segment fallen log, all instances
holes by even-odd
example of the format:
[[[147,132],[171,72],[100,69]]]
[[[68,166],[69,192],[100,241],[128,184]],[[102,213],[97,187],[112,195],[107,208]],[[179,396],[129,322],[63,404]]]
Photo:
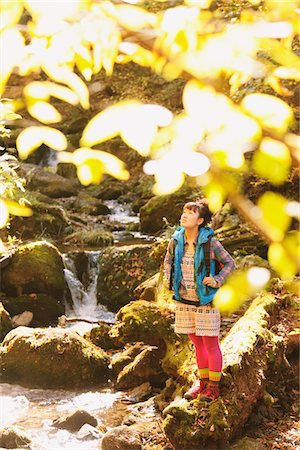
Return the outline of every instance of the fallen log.
[[[63,315],[59,317],[58,318],[58,326],[60,327],[64,327],[67,322],[71,323],[74,322],[85,322],[91,324],[99,325],[103,323],[107,323],[108,325],[112,325],[116,322],[109,322],[101,320],[95,321],[88,319],[76,317],[69,318],[64,315]]]
[[[165,433],[176,450],[190,450],[202,448],[225,448],[228,442],[240,435],[257,402],[262,398],[265,392],[265,381],[269,370],[276,371],[288,370],[284,352],[283,340],[274,334],[268,329],[278,310],[278,301],[271,293],[265,293],[256,298],[243,316],[232,328],[221,344],[224,359],[223,364],[223,376],[221,382],[221,396],[215,401],[209,404],[195,400],[189,402],[178,397],[163,411],[164,419],[163,425]]]

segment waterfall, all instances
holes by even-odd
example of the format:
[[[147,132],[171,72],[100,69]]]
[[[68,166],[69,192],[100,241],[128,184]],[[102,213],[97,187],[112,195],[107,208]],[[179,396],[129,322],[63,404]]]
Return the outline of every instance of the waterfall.
[[[99,257],[102,251],[85,251],[84,254],[87,261],[86,269],[84,272],[84,281],[79,279],[75,262],[74,257],[77,254],[64,254],[63,257],[65,267],[64,271],[66,280],[72,297],[72,307],[66,303],[66,315],[68,318],[77,317],[95,321],[99,320],[109,322],[115,322],[115,314],[107,310],[106,306],[97,303],[97,282],[100,270]]]

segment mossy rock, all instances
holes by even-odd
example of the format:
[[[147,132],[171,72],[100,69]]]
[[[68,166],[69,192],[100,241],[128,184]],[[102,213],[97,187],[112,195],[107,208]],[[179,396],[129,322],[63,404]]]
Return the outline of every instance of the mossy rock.
[[[109,332],[112,326],[106,323],[102,323],[97,326],[92,328],[89,332],[84,335],[84,337],[90,341],[95,345],[105,350],[109,350],[114,349],[119,347],[114,339],[110,336]]]
[[[129,245],[131,246],[113,247],[103,250],[100,261],[100,272],[98,280],[98,301],[107,306],[109,310],[116,311],[121,307],[128,303],[132,298],[134,289],[142,282],[156,273],[159,268],[159,263],[151,258],[152,245]]]
[[[64,271],[64,267],[61,255],[55,246],[45,241],[38,241],[20,246],[13,255],[7,267],[3,271],[2,280],[2,285],[5,293],[10,296],[34,293],[47,293],[61,301],[62,301],[65,286]]]
[[[79,244],[83,246],[98,247],[105,247],[113,244],[114,240],[113,235],[111,232],[103,230],[103,228],[96,228],[92,229],[83,229],[76,231],[65,238],[65,242],[69,244]]]
[[[146,382],[150,382],[151,385],[158,386],[162,386],[167,376],[162,371],[160,362],[162,355],[162,351],[157,347],[148,345],[135,357],[133,361],[125,366],[118,375],[116,383],[117,388],[122,389],[127,389],[138,386]]]
[[[167,308],[163,308],[153,303],[148,302],[144,300],[132,301],[127,305],[121,308],[116,317],[117,323],[112,327],[111,334],[117,336],[124,343],[141,341],[151,345],[161,345],[163,341],[175,339],[175,334],[172,327],[174,320],[174,314]]]
[[[47,294],[35,294],[27,294],[16,297],[8,297],[3,299],[3,304],[12,317],[20,314],[25,311],[29,311],[33,313],[33,320],[30,326],[46,326],[57,323],[58,317],[65,313],[63,302]]]
[[[166,225],[164,218],[171,224],[173,225],[179,222],[180,217],[184,204],[189,201],[195,199],[199,196],[199,192],[188,187],[185,187],[174,193],[169,195],[157,196],[150,199],[140,210],[140,217],[141,231],[145,233],[155,233],[163,229]]]
[[[139,285],[135,288],[134,293],[135,298],[142,300],[151,301],[155,302],[156,300],[157,294],[157,290],[160,274],[159,272],[148,279],[144,282]]]
[[[72,207],[76,210],[76,213],[82,213],[90,215],[107,215],[111,213],[109,207],[105,205],[102,201],[89,194],[85,192],[80,192],[77,197]]]
[[[63,387],[86,386],[106,381],[109,373],[109,357],[103,351],[70,329],[54,328],[37,328],[19,327],[7,334],[0,348],[1,360],[1,372],[3,381],[14,382],[33,387]]]
[[[111,366],[114,372],[114,374],[118,374],[125,366],[132,362],[133,362],[134,358],[146,348],[146,345],[142,342],[137,342],[133,345],[131,345],[123,351],[117,354],[112,357]]]
[[[27,181],[26,187],[30,190],[37,191],[48,196],[52,198],[69,197],[74,195],[78,192],[79,185],[78,181],[72,179],[68,179],[61,176],[49,170],[47,170],[35,165],[23,163],[20,168],[22,174]]]
[[[0,302],[0,340],[2,341],[3,339],[6,335],[13,327],[10,315],[5,308],[4,309],[3,303]]]

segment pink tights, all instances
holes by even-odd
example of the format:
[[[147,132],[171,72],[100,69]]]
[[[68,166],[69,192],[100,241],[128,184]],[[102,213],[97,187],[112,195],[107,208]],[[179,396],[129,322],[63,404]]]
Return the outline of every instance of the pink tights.
[[[207,368],[211,371],[216,372],[222,372],[222,355],[220,347],[219,342],[218,336],[197,336],[194,334],[190,334],[188,335],[194,345],[196,357],[197,365],[199,369]]]

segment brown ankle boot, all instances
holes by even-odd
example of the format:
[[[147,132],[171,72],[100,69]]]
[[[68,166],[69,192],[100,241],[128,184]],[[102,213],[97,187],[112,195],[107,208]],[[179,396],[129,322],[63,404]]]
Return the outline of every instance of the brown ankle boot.
[[[184,394],[184,398],[188,400],[195,399],[202,393],[204,392],[207,386],[208,382],[208,380],[200,380],[200,382],[193,386]]]
[[[212,382],[208,382],[206,388],[202,393],[201,397],[200,398],[201,401],[210,402],[211,402],[217,399],[220,395],[219,383]]]

